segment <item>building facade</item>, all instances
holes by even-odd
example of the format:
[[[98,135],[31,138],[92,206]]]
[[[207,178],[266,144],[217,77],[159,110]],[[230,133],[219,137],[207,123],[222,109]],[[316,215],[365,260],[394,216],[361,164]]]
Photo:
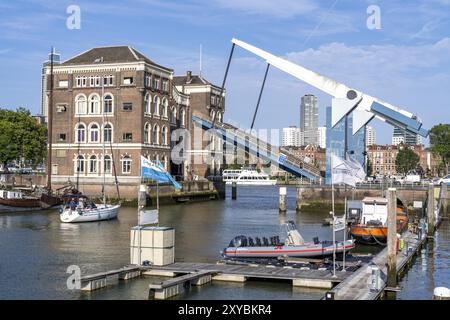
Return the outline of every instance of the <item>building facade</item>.
[[[312,144],[317,145],[317,130],[318,128],[319,116],[317,99],[314,95],[308,94],[301,98],[300,113],[300,129],[304,136],[304,145]]]
[[[223,92],[221,98],[221,88],[211,83],[200,75],[193,75],[191,71],[187,71],[186,76],[174,76],[174,85],[177,90],[184,95],[189,96],[191,113],[188,117],[195,116],[211,121],[215,118],[215,123],[219,124],[222,123],[225,110],[225,92]],[[185,166],[185,170],[190,179],[198,180],[212,176],[221,174],[224,162],[223,145],[222,140],[211,134],[205,133],[202,129],[192,124],[189,130],[190,136],[190,144],[187,148],[187,161]]]
[[[303,145],[302,133],[301,133],[300,129],[295,126],[290,126],[287,128],[283,128],[282,131],[282,141],[281,146],[286,147],[298,147],[302,145]]]
[[[319,127],[317,131],[317,144],[320,148],[325,149],[326,147],[326,127]]]
[[[376,135],[375,130],[374,128],[370,126],[366,126],[366,146],[370,146],[375,144],[376,139]]]
[[[288,150],[301,159],[307,163],[315,165],[320,171],[325,172],[326,168],[326,153],[325,148],[322,148],[316,145],[305,145],[307,146],[293,147],[289,147]]]
[[[173,85],[173,70],[155,63],[135,49],[128,46],[115,46],[90,49],[64,62],[54,66],[53,106],[51,111],[53,116],[52,181],[55,186],[64,184],[68,181],[77,182],[81,191],[96,193],[105,178],[108,195],[114,190],[114,171],[117,175],[122,193],[130,193],[133,197],[140,180],[140,155],[159,161],[170,171],[171,131],[174,127],[182,127],[187,125],[190,112],[188,97],[182,95],[177,97],[176,89]],[[50,66],[44,68],[47,76],[46,93],[48,97]]]
[[[393,130],[392,141],[392,145],[398,145],[402,143],[409,145],[420,145],[421,143],[421,138],[419,135],[408,132],[406,130],[396,127],[395,126]]]

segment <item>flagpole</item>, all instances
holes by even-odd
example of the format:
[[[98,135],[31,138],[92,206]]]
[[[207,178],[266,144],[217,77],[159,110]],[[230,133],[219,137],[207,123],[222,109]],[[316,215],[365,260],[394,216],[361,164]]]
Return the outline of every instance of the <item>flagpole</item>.
[[[331,151],[330,153],[330,157],[331,157],[330,161],[331,169],[331,175],[332,195],[332,217],[333,243],[333,277],[336,277],[336,266],[335,262],[336,258],[336,252],[335,233],[335,206],[334,191],[333,172],[334,169],[333,164],[333,157]]]
[[[345,197],[344,214],[344,232],[343,249],[343,270],[341,271],[345,272],[345,257],[346,259],[345,253],[346,239],[347,227],[346,223],[347,207],[347,197]]]

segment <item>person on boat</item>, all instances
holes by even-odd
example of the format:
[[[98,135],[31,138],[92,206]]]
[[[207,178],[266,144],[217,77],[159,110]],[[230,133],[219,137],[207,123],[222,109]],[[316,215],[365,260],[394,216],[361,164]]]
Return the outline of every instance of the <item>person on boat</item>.
[[[83,198],[80,198],[79,201],[79,205],[78,203],[79,208],[84,209],[85,206]]]
[[[69,208],[72,210],[70,211],[75,211],[77,207],[77,202],[76,204],[75,198],[72,198],[70,202],[69,203]]]

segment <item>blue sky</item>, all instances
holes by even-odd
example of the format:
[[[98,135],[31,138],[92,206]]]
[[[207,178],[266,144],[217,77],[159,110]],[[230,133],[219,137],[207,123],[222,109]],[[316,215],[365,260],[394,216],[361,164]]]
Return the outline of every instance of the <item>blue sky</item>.
[[[0,106],[10,108],[25,106],[37,114],[40,103],[40,68],[51,46],[55,46],[64,60],[94,46],[126,44],[135,47],[157,63],[173,68],[176,74],[183,74],[188,70],[199,71],[199,45],[203,46],[203,75],[210,81],[221,84],[231,44],[230,40],[234,37],[245,41],[417,114],[428,128],[437,123],[450,123],[450,0],[415,0],[409,1],[387,0],[296,0],[254,0],[166,1],[162,0],[98,1],[0,0]],[[325,124],[325,107],[331,103],[331,98],[296,79],[272,68],[269,73],[256,124],[257,128],[280,128],[290,125],[299,125],[299,102],[302,95],[312,93],[319,97],[320,123]],[[227,109],[224,120],[247,127],[250,125],[265,68],[265,62],[237,47],[227,82]],[[366,26],[368,5],[379,5],[381,12],[381,30],[369,30]],[[78,5],[81,10],[81,30],[71,30],[66,27],[68,5]],[[377,143],[390,143],[392,127],[376,120],[371,123],[377,129]]]

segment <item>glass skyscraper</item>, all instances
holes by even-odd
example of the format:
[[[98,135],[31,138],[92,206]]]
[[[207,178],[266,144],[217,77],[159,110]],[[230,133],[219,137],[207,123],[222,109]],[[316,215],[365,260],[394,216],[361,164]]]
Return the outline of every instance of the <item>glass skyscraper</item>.
[[[331,114],[332,116],[331,107],[326,107],[326,167],[325,178],[327,184],[331,184],[331,167],[330,158],[332,153],[344,159],[345,147],[345,137],[346,117],[342,118],[333,128],[331,125],[332,121]],[[352,133],[352,114],[347,116],[347,153],[349,157],[351,157],[360,163],[365,169],[365,127],[362,127],[354,136]]]
[[[300,113],[300,129],[302,133],[303,131],[304,143],[306,145],[311,144],[318,145],[317,136],[319,117],[317,98],[315,95],[307,94],[301,98]]]

